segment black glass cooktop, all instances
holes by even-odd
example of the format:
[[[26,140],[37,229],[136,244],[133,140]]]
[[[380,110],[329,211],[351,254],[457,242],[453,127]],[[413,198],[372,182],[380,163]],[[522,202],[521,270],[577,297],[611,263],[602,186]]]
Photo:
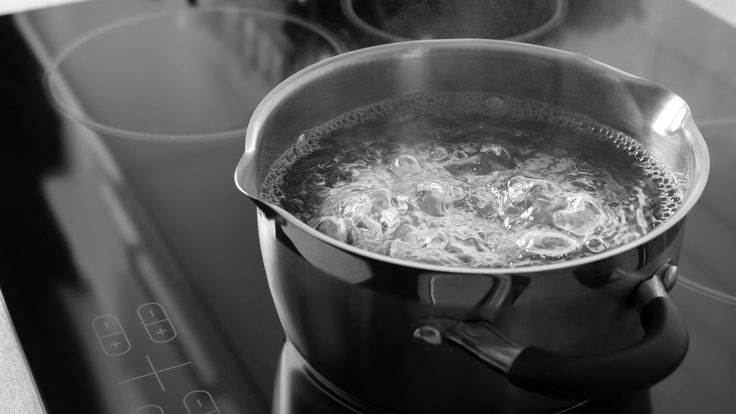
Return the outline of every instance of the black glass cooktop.
[[[151,135],[185,136],[159,129],[167,123],[136,131],[141,118],[127,118],[108,131],[87,121],[60,115],[58,106],[42,87],[41,76],[63,49],[81,36],[136,15],[188,8],[187,1],[143,0],[120,2],[97,0],[0,19],[2,54],[0,72],[8,118],[3,120],[5,141],[1,164],[11,196],[2,203],[7,222],[2,235],[0,287],[47,413],[332,413],[359,412],[365,408],[324,390],[283,337],[263,272],[255,226],[255,208],[233,185],[232,174],[243,147],[239,137],[253,107],[224,111],[244,124],[224,125],[221,140],[194,139],[172,143]],[[680,280],[672,294],[690,328],[691,348],[680,369],[652,389],[583,404],[569,412],[736,413],[736,284],[729,261],[736,251],[736,193],[732,182],[736,174],[736,58],[736,9],[727,2],[713,0],[569,1],[562,18],[526,41],[578,52],[660,83],[682,96],[690,105],[711,152],[711,175],[704,196],[688,217],[686,241],[679,264]],[[102,74],[118,69],[132,78],[146,72],[149,85],[160,85],[175,72],[197,77],[199,73],[162,70],[154,56],[127,60],[125,40],[113,40],[64,70],[65,86],[56,92],[74,108],[108,115],[124,106],[124,114],[153,111],[154,119],[169,111],[150,101],[130,104],[125,93],[134,90],[132,82],[110,86]],[[257,7],[318,23],[334,36],[337,51],[385,42],[351,24],[336,1],[200,1],[198,6]],[[224,20],[218,23],[244,35],[253,29]],[[268,89],[267,84],[249,99],[255,104]],[[205,104],[202,110],[221,117],[225,113]],[[105,69],[86,66],[98,59],[111,66]],[[201,95],[201,83],[192,82],[186,88]],[[173,19],[172,27],[186,27],[186,21]],[[192,50],[211,47],[220,43],[192,45]],[[149,42],[178,42],[165,36]],[[266,80],[275,83],[285,72]]]

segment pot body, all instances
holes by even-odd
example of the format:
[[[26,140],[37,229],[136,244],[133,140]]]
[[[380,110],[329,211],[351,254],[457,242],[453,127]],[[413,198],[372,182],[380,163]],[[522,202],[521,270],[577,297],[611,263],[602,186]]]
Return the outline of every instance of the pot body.
[[[310,234],[284,220],[260,211],[258,221],[260,242],[270,287],[286,336],[316,372],[334,386],[358,399],[391,411],[411,413],[484,412],[516,413],[557,411],[575,405],[579,401],[549,397],[522,390],[508,383],[505,377],[490,369],[459,349],[436,347],[414,339],[413,332],[417,322],[428,317],[440,316],[464,320],[487,319],[504,334],[522,343],[572,356],[609,352],[636,343],[642,336],[639,318],[630,300],[634,289],[668,259],[677,259],[683,238],[684,222],[680,222],[656,239],[603,261],[548,272],[521,274],[467,274],[410,268],[357,255],[316,239]]]
[[[631,294],[666,261],[677,262],[687,213],[703,190],[708,170],[707,150],[683,100],[665,89],[579,55],[519,43],[465,39],[398,43],[355,51],[318,63],[285,81],[264,99],[249,123],[244,154],[236,173],[237,185],[259,205],[258,232],[269,285],[287,337],[312,368],[315,376],[334,391],[346,393],[374,410],[407,413],[502,413],[555,412],[581,403],[587,396],[570,399],[525,391],[511,384],[508,379],[459,348],[434,346],[413,337],[419,321],[439,317],[463,321],[484,320],[515,342],[564,355],[589,355],[610,352],[635,344],[644,334]],[[422,91],[495,93],[540,101],[582,113],[634,137],[683,181],[683,201],[678,211],[655,230],[635,241],[594,256],[551,265],[511,269],[461,269],[419,264],[368,253],[328,238],[279,208],[259,198],[260,186],[273,161],[291,145],[300,132],[323,123],[351,109],[385,99]]]

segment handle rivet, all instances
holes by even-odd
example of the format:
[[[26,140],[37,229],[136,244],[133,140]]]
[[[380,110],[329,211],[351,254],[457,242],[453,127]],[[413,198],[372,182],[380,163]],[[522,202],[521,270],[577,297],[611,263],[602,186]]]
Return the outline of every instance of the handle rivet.
[[[416,339],[420,339],[430,344],[435,345],[440,345],[442,342],[442,337],[440,332],[436,328],[429,326],[422,326],[414,330],[413,337]]]
[[[677,281],[678,275],[678,267],[674,265],[668,264],[664,270],[660,273],[662,282],[666,290],[669,291],[674,287]]]
[[[476,329],[469,325],[465,325],[464,328],[465,333],[470,337],[476,338],[479,337],[480,334],[478,333]]]

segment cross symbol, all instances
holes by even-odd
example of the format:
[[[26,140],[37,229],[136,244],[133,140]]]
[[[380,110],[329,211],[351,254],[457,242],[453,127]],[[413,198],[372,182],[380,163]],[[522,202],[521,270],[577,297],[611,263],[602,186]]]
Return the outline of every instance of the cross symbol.
[[[163,328],[159,328],[159,329],[155,331],[157,333],[162,336],[168,332],[168,330]]]
[[[161,373],[181,367],[186,366],[192,363],[188,361],[178,364],[161,369],[156,369],[153,364],[149,356],[145,355],[146,360],[150,368],[150,372],[131,378],[123,380],[118,382],[118,384],[122,384],[134,381],[150,376],[154,376],[160,387],[162,391],[166,392],[166,389],[159,374]]]
[[[123,343],[121,343],[117,341],[113,341],[108,345],[112,347],[116,349]]]

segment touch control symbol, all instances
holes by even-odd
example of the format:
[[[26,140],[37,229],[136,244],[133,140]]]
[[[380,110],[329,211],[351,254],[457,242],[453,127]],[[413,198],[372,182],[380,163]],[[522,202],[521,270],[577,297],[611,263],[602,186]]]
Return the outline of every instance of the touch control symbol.
[[[188,414],[221,414],[211,394],[204,390],[197,390],[189,393],[184,396],[183,401]]]
[[[140,407],[136,410],[134,414],[165,414],[163,408],[157,405],[148,405]]]
[[[170,321],[167,314],[162,305],[158,303],[147,303],[140,306],[137,311],[139,318],[144,326],[149,337],[154,343],[163,343],[171,341],[176,337],[177,333]]]
[[[106,314],[96,317],[92,322],[92,326],[98,340],[105,354],[112,356],[119,356],[128,352],[131,347],[130,343],[117,317],[111,314]]]
[[[150,369],[150,372],[118,382],[118,385],[138,380],[152,376],[155,378],[158,384],[162,391],[166,392],[166,389],[160,375],[161,373],[185,366],[190,365],[192,361],[188,361],[159,369],[156,368],[148,355],[145,356],[147,362]]]

